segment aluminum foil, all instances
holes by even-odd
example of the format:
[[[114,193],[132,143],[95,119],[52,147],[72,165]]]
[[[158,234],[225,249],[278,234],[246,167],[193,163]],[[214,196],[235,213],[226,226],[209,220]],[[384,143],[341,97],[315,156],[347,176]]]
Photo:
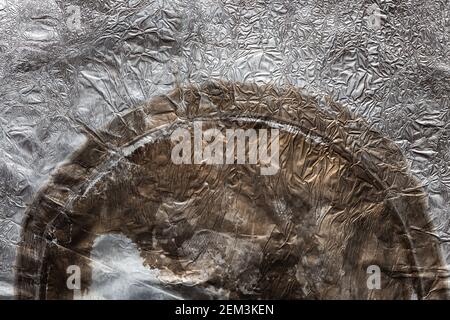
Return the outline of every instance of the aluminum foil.
[[[0,194],[0,298],[120,299],[249,298],[387,299],[448,298],[450,189],[449,64],[449,1],[109,1],[64,1],[0,0]],[[170,146],[164,142],[174,129],[184,127],[191,131],[194,119],[202,120],[205,127],[276,128],[280,131],[280,172],[265,178],[252,166],[176,166],[169,160]],[[69,288],[70,265],[81,269],[81,289]],[[371,281],[378,271],[382,277],[379,286]],[[208,183],[206,198],[203,183]]]

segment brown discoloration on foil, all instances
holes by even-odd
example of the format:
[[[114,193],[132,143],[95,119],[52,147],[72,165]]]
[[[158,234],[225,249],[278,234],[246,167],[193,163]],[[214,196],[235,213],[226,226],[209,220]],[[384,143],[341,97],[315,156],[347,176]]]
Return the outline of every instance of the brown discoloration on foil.
[[[80,265],[82,272],[82,288],[86,290],[91,280],[90,254],[94,239],[100,234],[121,233],[136,242],[148,267],[162,269],[161,276],[168,287],[177,288],[176,280],[183,276],[196,279],[196,288],[223,288],[230,298],[348,298],[369,299],[410,298],[414,292],[420,298],[445,298],[446,290],[440,277],[444,272],[438,241],[427,233],[433,228],[426,214],[426,198],[418,183],[408,174],[406,162],[397,147],[343,108],[330,102],[336,116],[320,111],[315,99],[300,94],[296,89],[228,83],[209,83],[202,86],[180,88],[116,119],[105,129],[92,134],[85,146],[54,174],[50,182],[39,192],[27,211],[17,263],[17,297],[27,299],[71,299],[74,293],[66,288],[67,265]],[[243,128],[269,128],[271,123],[278,123],[288,130],[280,130],[280,171],[272,176],[261,176],[256,165],[176,165],[171,162],[172,143],[167,133],[196,119],[203,119],[204,127]],[[366,286],[368,265],[379,265],[382,271],[381,290],[368,290]],[[127,156],[122,151],[152,131],[161,138],[144,144]]]

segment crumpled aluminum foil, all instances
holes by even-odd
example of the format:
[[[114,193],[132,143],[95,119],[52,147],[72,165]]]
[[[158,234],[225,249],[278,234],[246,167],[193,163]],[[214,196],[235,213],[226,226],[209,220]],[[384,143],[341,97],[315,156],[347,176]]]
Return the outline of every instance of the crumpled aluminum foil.
[[[29,289],[31,296],[20,293],[20,275],[25,274],[32,283],[40,283],[42,274],[27,273],[22,258],[37,259],[23,251],[27,216],[37,199],[52,182],[51,177],[92,139],[124,114],[132,113],[139,108],[191,86],[210,97],[208,82],[223,89],[232,87],[275,88],[271,96],[284,97],[286,88],[294,88],[314,101],[315,110],[345,124],[343,131],[351,135],[348,119],[363,119],[366,132],[379,132],[381,137],[395,144],[398,169],[415,182],[401,184],[396,194],[423,196],[423,213],[431,220],[423,224],[412,223],[409,228],[427,239],[414,249],[420,252],[426,248],[436,250],[431,262],[426,258],[425,269],[413,269],[421,264],[407,266],[399,277],[433,279],[421,293],[414,283],[399,291],[393,286],[381,295],[366,288],[362,271],[340,267],[328,270],[339,289],[313,288],[305,284],[315,276],[295,263],[296,271],[291,278],[301,284],[293,298],[445,298],[448,282],[450,211],[450,170],[447,164],[450,157],[449,96],[450,73],[448,56],[449,1],[424,2],[420,1],[227,1],[56,1],[0,0],[0,126],[0,245],[0,298],[73,298],[63,293],[46,296]],[[152,268],[142,255],[142,247],[130,236],[113,232],[95,235],[91,249],[81,256],[89,261],[90,271],[89,290],[82,292],[78,298],[171,299],[177,298],[284,297],[283,290],[268,286],[264,291],[250,275],[242,287],[207,277],[211,268],[226,265],[220,280],[233,273],[230,263],[203,257],[195,270],[204,272],[177,277],[168,276],[166,267]],[[200,232],[189,247],[179,247],[193,256],[199,247],[213,247]],[[254,244],[237,243],[237,262],[247,261],[248,253],[258,251]],[[352,291],[352,282],[340,281],[353,272],[359,276],[360,290]],[[222,235],[215,235],[216,246],[231,247],[230,240]],[[64,229],[71,224],[63,219],[57,224],[66,236],[72,233]],[[375,163],[391,163],[385,155]],[[265,110],[280,112],[280,105]],[[372,250],[366,248],[369,263]],[[186,100],[179,98],[177,108]],[[50,242],[63,236],[45,239]],[[309,256],[300,254],[299,261]],[[245,91],[252,94],[260,89]]]

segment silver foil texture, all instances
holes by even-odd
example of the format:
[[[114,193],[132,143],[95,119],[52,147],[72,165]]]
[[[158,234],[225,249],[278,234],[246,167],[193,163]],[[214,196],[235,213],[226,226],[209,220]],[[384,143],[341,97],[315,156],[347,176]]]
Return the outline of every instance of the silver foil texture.
[[[227,1],[142,0],[68,1],[0,0],[0,299],[445,299],[449,298],[450,145],[449,83],[449,1]]]

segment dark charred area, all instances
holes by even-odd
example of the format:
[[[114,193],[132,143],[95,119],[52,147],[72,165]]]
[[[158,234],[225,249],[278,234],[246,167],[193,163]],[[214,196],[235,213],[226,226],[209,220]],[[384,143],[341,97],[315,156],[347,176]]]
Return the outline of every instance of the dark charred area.
[[[343,107],[329,101],[329,106],[336,111],[334,116],[319,108],[317,101],[294,88],[281,88],[251,84],[213,82],[200,86],[180,87],[113,120],[109,126],[89,135],[89,140],[69,161],[58,169],[29,206],[23,224],[22,238],[17,260],[16,295],[22,299],[73,299],[73,292],[66,287],[68,265],[80,265],[83,291],[87,291],[92,280],[90,255],[96,237],[103,234],[123,234],[137,244],[146,267],[164,270],[164,286],[195,298],[208,298],[208,288],[223,289],[229,298],[274,299],[410,299],[412,295],[422,298],[446,298],[447,291],[442,278],[444,269],[438,241],[428,233],[434,229],[427,216],[426,196],[419,184],[408,172],[406,162],[397,147]],[[205,128],[269,129],[275,125],[280,127],[280,170],[272,176],[261,176],[258,164],[228,165],[174,164],[171,160],[170,130],[182,126],[192,131],[190,123],[202,119]],[[378,264],[382,273],[381,289],[372,291],[366,287],[367,267]],[[202,274],[192,290],[179,282],[184,276]]]

